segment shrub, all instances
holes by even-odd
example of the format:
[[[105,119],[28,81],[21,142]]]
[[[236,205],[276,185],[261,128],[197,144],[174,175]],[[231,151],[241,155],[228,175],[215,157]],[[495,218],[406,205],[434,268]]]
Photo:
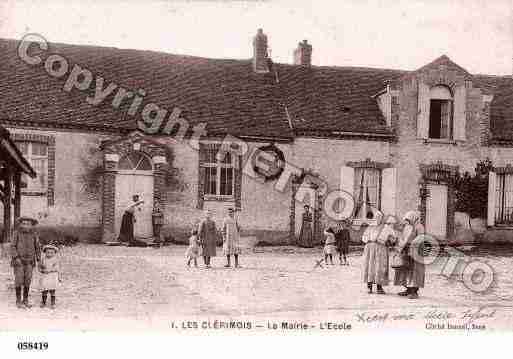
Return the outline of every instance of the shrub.
[[[464,212],[468,213],[471,218],[487,218],[488,196],[488,175],[493,166],[491,160],[488,158],[477,163],[474,174],[471,174],[467,171],[462,174],[458,173],[455,179],[456,211]]]

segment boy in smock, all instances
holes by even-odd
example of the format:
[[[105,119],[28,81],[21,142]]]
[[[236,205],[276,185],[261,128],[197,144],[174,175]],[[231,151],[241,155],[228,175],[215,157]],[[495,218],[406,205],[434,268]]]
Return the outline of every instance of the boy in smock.
[[[40,243],[39,238],[34,227],[39,223],[35,219],[28,217],[20,217],[17,221],[17,227],[14,233],[11,245],[11,264],[13,268],[15,281],[16,305],[19,308],[30,308],[29,297],[29,293],[32,280],[33,268],[40,260],[41,256]]]

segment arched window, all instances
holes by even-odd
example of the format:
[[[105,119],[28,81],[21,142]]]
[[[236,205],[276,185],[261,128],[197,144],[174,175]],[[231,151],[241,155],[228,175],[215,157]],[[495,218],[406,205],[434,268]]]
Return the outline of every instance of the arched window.
[[[147,156],[140,152],[133,152],[121,158],[118,165],[118,169],[123,170],[132,170],[132,171],[136,170],[151,171],[152,169],[152,165],[151,161]]]
[[[453,139],[453,97],[449,88],[439,85],[441,86],[435,86],[430,89],[430,100],[429,123],[429,138],[436,139]]]

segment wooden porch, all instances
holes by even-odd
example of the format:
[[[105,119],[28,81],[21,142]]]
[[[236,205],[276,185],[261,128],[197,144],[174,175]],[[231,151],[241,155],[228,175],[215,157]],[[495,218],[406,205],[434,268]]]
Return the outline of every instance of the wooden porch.
[[[29,163],[23,156],[12,140],[9,131],[0,125],[0,201],[3,206],[3,221],[1,222],[0,243],[1,251],[0,255],[4,255],[4,247],[6,243],[9,243],[12,235],[15,221],[20,217],[21,207],[21,198],[22,174],[26,174],[34,179],[37,175]]]

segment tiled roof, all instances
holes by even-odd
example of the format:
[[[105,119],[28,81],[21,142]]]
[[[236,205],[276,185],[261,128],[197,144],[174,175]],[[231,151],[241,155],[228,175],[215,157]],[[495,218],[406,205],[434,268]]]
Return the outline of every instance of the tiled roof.
[[[72,64],[77,64],[92,71],[94,75],[105,78],[104,88],[110,81],[129,90],[145,89],[146,93],[144,104],[152,102],[170,111],[176,107],[182,109],[182,117],[192,125],[207,122],[207,132],[212,135],[229,133],[233,135],[262,136],[293,138],[284,106],[281,102],[273,76],[257,74],[252,71],[251,60],[206,59],[197,57],[181,56],[148,51],[129,50],[101,47],[50,44],[49,52],[61,54]],[[112,107],[113,92],[100,106],[92,106],[85,101],[86,94],[76,89],[68,93],[62,89],[67,76],[57,79],[48,75],[42,66],[28,66],[17,55],[17,41],[0,39],[0,115],[12,120],[102,128],[135,129],[136,123],[133,117],[127,115],[131,100],[117,110]],[[93,80],[89,94],[93,94],[95,85]]]
[[[473,86],[479,87],[483,90],[486,89],[489,94],[493,94],[493,99],[490,105],[490,128],[492,136],[492,139],[500,141],[513,141],[513,78],[510,76],[497,76],[475,75],[474,78],[475,85]]]
[[[294,128],[300,131],[314,131],[319,130],[368,133],[389,134],[390,132],[373,96],[384,88],[386,80],[392,81],[403,75],[403,71],[350,67],[306,67],[290,65],[277,65],[280,86],[283,90]]]
[[[94,75],[105,78],[104,87],[112,82],[128,90],[144,89],[146,93],[144,104],[152,102],[170,111],[175,107],[180,107],[183,116],[190,124],[207,123],[207,130],[210,135],[229,133],[236,136],[270,137],[292,139],[295,133],[346,132],[389,135],[389,130],[373,96],[385,87],[385,81],[395,81],[410,72],[406,71],[350,67],[299,66],[275,63],[269,73],[259,75],[252,70],[252,60],[211,59],[147,51],[119,49],[104,47],[51,44],[48,52],[61,54],[67,58],[71,65],[77,64],[92,71]],[[111,104],[115,91],[99,106],[90,105],[85,100],[87,94],[77,90],[65,92],[62,88],[67,75],[59,79],[49,76],[42,66],[27,66],[17,55],[17,40],[0,40],[0,118],[53,126],[73,126],[98,129],[131,131],[137,127],[134,118],[126,114],[132,100],[127,101],[117,110]],[[491,106],[491,128],[494,136],[513,140],[513,82],[510,77],[473,75],[474,86],[494,96]],[[468,73],[444,55],[416,71],[440,64]],[[89,94],[93,95],[95,85],[93,80]]]

